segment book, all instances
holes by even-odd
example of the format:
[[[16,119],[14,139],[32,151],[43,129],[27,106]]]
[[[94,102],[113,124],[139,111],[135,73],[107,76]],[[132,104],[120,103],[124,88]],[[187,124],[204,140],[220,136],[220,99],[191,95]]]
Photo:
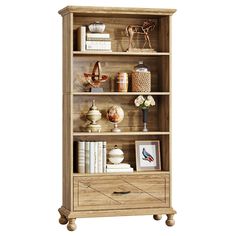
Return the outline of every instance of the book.
[[[78,157],[79,159],[78,152],[78,143],[79,142],[75,141],[73,143],[73,173],[78,173],[79,171],[79,164],[78,160],[79,162]]]
[[[89,41],[109,41],[112,39],[108,38],[97,38],[91,37],[87,37],[86,40]]]
[[[86,141],[85,144],[85,171],[86,173],[90,173],[90,163],[89,159],[90,159],[89,155],[90,149],[89,151],[89,146],[90,142]]]
[[[83,141],[79,141],[78,146],[78,169],[79,173],[85,173],[85,142]]]
[[[111,41],[86,41],[86,45],[97,46],[111,47]]]
[[[122,172],[133,172],[133,168],[129,167],[131,168],[116,168],[118,169],[114,168],[113,169],[111,168],[112,169],[107,169],[107,173],[111,173]]]
[[[106,170],[107,163],[106,150],[106,145],[107,145],[106,141],[103,141],[103,145],[102,150],[103,154],[102,152],[103,162],[103,171],[105,174]]]
[[[86,34],[86,27],[84,26],[80,26],[77,31],[77,37],[78,41],[77,44],[79,52],[80,51],[85,51]]]
[[[94,173],[95,167],[94,168],[95,162],[95,158],[94,151],[95,153],[94,146],[95,146],[94,143],[96,142],[90,142],[89,153],[90,170],[90,173]]]
[[[96,38],[103,39],[109,39],[110,38],[110,34],[108,33],[87,33],[86,35],[88,40],[88,38],[93,38],[98,39]]]
[[[94,142],[94,173],[98,173],[98,142]]]
[[[103,159],[102,154],[103,152],[102,147],[103,149],[102,145],[103,147],[103,143],[104,142],[100,141],[96,143],[98,143],[98,173],[103,173]]]
[[[86,50],[92,50],[90,49],[97,50],[111,50],[111,42],[109,41],[86,41]]]
[[[126,163],[122,163],[118,164],[108,164],[106,165],[107,169],[119,169],[130,168],[130,164]]]

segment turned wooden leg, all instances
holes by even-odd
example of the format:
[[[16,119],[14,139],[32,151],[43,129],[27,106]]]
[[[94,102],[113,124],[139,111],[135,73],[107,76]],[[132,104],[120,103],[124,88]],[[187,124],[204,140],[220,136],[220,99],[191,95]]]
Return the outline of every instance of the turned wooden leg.
[[[167,226],[173,226],[175,223],[174,218],[173,220],[174,215],[172,214],[167,214],[167,218],[166,223]]]
[[[68,220],[67,219],[60,211],[60,209],[58,210],[60,214],[59,223],[63,225],[67,224]]]
[[[67,228],[69,231],[73,231],[76,230],[77,226],[76,227],[75,220],[77,219],[73,218],[70,218],[68,224],[67,223]]]
[[[162,219],[162,215],[153,215],[154,220],[161,220]]]

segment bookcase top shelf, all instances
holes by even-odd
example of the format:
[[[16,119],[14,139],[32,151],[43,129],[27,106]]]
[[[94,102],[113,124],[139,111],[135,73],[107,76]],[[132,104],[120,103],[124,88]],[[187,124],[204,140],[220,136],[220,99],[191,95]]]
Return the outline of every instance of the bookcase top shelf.
[[[73,95],[78,96],[80,95],[85,96],[107,96],[105,95],[114,96],[127,96],[127,95],[131,96],[140,95],[150,95],[155,96],[166,95],[170,95],[170,92],[73,92]]]
[[[173,9],[153,8],[130,8],[110,7],[101,7],[81,6],[67,6],[59,11],[58,13],[63,16],[69,13],[72,13],[77,14],[81,16],[85,15],[88,16],[103,16],[108,15],[120,17],[125,16],[133,17],[142,16],[146,17],[147,16],[151,17],[160,16],[171,15],[175,13],[177,9]]]
[[[75,56],[83,56],[100,55],[118,56],[168,56],[171,54],[168,52],[116,52],[98,51],[74,51],[73,54]]]
[[[97,132],[92,133],[88,132],[73,132],[73,136],[126,136],[143,135],[145,136],[150,135],[168,135],[171,133],[169,132],[143,132],[139,131],[141,132],[99,132],[101,133]]]

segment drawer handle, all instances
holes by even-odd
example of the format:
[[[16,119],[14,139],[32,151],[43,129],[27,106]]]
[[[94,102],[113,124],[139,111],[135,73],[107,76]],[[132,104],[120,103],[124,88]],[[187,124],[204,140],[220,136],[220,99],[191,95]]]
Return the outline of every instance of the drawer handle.
[[[119,194],[117,195],[122,194],[129,194],[131,192],[129,191],[118,191],[120,192],[114,191],[113,194]]]

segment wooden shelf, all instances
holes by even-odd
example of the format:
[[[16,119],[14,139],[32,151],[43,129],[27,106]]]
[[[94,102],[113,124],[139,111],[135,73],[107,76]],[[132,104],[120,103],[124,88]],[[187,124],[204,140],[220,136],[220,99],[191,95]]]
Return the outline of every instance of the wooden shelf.
[[[169,132],[99,132],[101,133],[97,132],[92,133],[90,132],[73,132],[73,136],[126,136],[143,135],[145,136],[150,135],[148,136],[153,135],[168,135],[171,133]]]
[[[100,55],[117,56],[168,56],[171,54],[168,52],[116,52],[98,51],[73,51],[73,55],[76,56],[83,56]]]
[[[88,173],[81,174],[79,173],[74,173],[73,176],[76,177],[81,177],[98,176],[108,176],[112,175],[110,176],[119,175],[141,175],[146,174],[144,175],[163,174],[168,174],[171,172],[167,171],[136,171],[132,172],[125,172],[109,173],[92,173],[94,174]]]
[[[117,96],[117,95],[121,96],[126,95],[127,97],[127,95],[131,96],[138,95],[148,95],[157,96],[166,95],[170,95],[170,92],[96,92],[98,93],[94,92],[93,93],[91,92],[73,92],[72,94],[76,96],[82,95],[83,96],[92,96],[90,95],[95,96],[103,96],[107,95],[112,96]]]

